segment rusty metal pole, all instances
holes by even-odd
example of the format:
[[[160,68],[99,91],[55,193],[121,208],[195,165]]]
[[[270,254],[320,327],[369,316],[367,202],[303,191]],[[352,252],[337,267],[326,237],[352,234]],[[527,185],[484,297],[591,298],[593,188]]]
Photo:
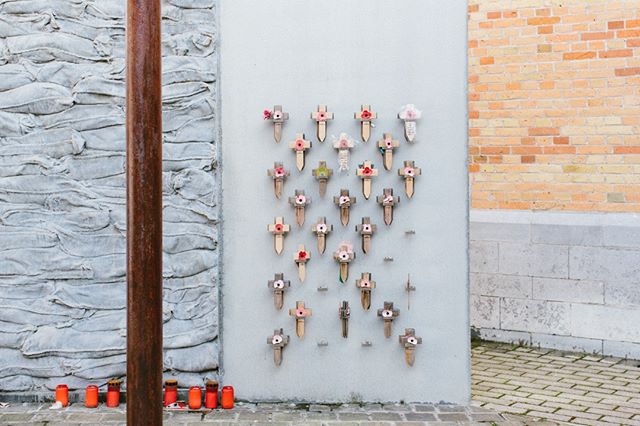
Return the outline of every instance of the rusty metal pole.
[[[128,0],[127,13],[126,128],[127,152],[127,398],[127,425],[161,426],[162,422],[162,377],[163,365],[162,342],[162,118],[161,75],[161,0]]]

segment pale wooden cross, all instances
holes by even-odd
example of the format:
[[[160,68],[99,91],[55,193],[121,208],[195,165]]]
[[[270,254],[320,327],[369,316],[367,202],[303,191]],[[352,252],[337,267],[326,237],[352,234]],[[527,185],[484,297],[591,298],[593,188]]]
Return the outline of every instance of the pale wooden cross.
[[[274,249],[277,254],[281,254],[283,250],[284,246],[284,238],[290,230],[290,226],[284,223],[284,217],[279,216],[274,219],[274,223],[268,225],[268,231],[272,233],[274,237]]]
[[[301,172],[305,165],[305,151],[312,147],[311,141],[305,140],[305,136],[304,133],[298,133],[294,141],[290,142],[289,147],[295,151],[296,157],[296,168]]]
[[[306,274],[306,264],[311,257],[311,253],[306,250],[304,245],[299,245],[297,250],[294,255],[294,261],[298,268],[298,275],[301,282],[304,282]]]
[[[342,329],[342,337],[347,339],[348,335],[348,323],[350,316],[350,309],[348,301],[342,301],[339,310],[339,317],[341,321]]]
[[[327,105],[318,105],[317,110],[311,113],[311,119],[315,120],[317,125],[317,137],[320,142],[324,142],[326,137],[327,121],[329,120],[333,120],[334,116],[333,112],[327,112]]]
[[[289,171],[285,170],[282,162],[274,162],[274,166],[273,169],[268,169],[267,172],[269,177],[272,177],[274,184],[274,192],[276,197],[280,200],[283,190],[284,182],[289,175],[291,175]]]
[[[319,254],[323,254],[326,249],[326,238],[329,233],[333,231],[333,225],[326,223],[326,217],[320,217],[316,223],[312,227],[312,232],[316,235]]]
[[[364,310],[369,310],[371,303],[371,292],[376,286],[376,282],[372,280],[371,273],[367,272],[363,272],[361,275],[361,278],[356,280],[356,288],[360,289],[361,295],[361,303]]]
[[[342,242],[338,248],[333,255],[334,259],[340,264],[340,272],[339,277],[341,283],[345,283],[348,279],[349,269],[349,263],[355,259],[355,254],[352,245],[348,242]]]
[[[320,196],[324,197],[326,193],[327,185],[329,178],[333,175],[333,170],[327,167],[326,161],[319,161],[317,168],[312,170],[312,175],[315,177],[319,184],[319,192]]]
[[[365,199],[369,199],[371,194],[372,186],[372,178],[378,176],[378,171],[370,161],[366,159],[366,161],[359,165],[357,171],[357,176],[361,177],[362,181],[362,189]]]
[[[383,213],[385,225],[391,225],[393,218],[393,212],[394,206],[400,202],[399,196],[394,197],[392,188],[384,188],[383,195],[377,197],[377,202],[383,206],[384,213]]]
[[[283,125],[289,118],[289,113],[282,111],[282,105],[275,105],[273,111],[271,115],[271,120],[274,124],[274,138],[276,142],[280,142],[282,135],[282,129]]]
[[[294,317],[296,322],[296,334],[299,338],[303,338],[305,333],[305,319],[312,316],[312,309],[305,307],[305,303],[302,301],[296,301],[296,308],[291,308],[289,311],[289,315]]]
[[[355,197],[350,197],[348,189],[341,189],[339,197],[334,197],[334,202],[340,209],[341,223],[345,226],[348,224],[350,215],[350,207],[357,202]]]
[[[282,362],[282,352],[284,348],[288,345],[290,338],[289,336],[284,334],[283,328],[274,330],[273,335],[267,338],[267,343],[272,346],[273,351],[274,355],[274,362],[276,366],[280,366]]]
[[[350,150],[354,148],[355,144],[354,140],[349,137],[346,133],[341,133],[338,139],[334,139],[333,147],[338,150],[339,168],[340,172],[348,170],[349,166],[349,154]]]
[[[393,149],[400,147],[399,141],[394,139],[391,133],[384,133],[383,138],[378,141],[378,147],[382,153],[383,159],[383,165],[386,170],[391,170],[393,161]]]
[[[384,332],[385,338],[390,338],[392,331],[392,324],[393,320],[399,316],[400,312],[398,309],[394,309],[394,303],[385,301],[383,309],[378,309],[377,315],[383,319],[384,323]]]
[[[415,361],[415,355],[414,351],[417,345],[422,343],[422,337],[415,337],[415,329],[411,328],[405,328],[405,334],[399,336],[399,343],[404,347],[405,353],[405,358],[406,362],[409,366],[413,366]]]
[[[296,223],[300,226],[304,225],[305,217],[305,209],[311,202],[311,198],[306,196],[304,190],[295,190],[295,195],[289,198],[289,203],[294,207],[295,211]]]
[[[274,296],[274,304],[277,310],[281,310],[283,306],[284,298],[284,291],[290,287],[290,281],[284,279],[284,273],[276,273],[273,280],[268,280],[268,287],[273,290]]]
[[[377,118],[377,113],[372,111],[370,105],[365,104],[361,105],[361,111],[354,113],[354,118],[361,122],[361,136],[363,141],[366,142],[368,141],[370,137],[372,124],[371,121]]]
[[[371,223],[370,217],[363,217],[360,224],[356,226],[356,231],[361,235],[362,243],[362,249],[365,254],[368,254],[370,250],[371,239],[373,235],[377,230],[377,225]]]
[[[416,177],[421,175],[421,169],[415,166],[414,161],[404,161],[404,167],[399,169],[398,170],[398,175],[404,177],[405,187],[405,191],[408,198],[412,198],[414,191],[414,181]]]

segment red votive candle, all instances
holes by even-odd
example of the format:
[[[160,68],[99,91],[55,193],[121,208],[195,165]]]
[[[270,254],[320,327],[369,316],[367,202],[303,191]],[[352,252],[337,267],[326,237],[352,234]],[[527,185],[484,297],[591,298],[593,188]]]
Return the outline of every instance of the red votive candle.
[[[86,387],[85,398],[85,407],[90,408],[97,408],[98,404],[98,387],[94,385],[90,385]]]
[[[106,403],[107,407],[113,408],[119,406],[120,398],[120,381],[115,379],[108,382]]]
[[[221,407],[224,409],[232,409],[234,406],[234,388],[231,386],[225,386],[222,388],[221,395]]]
[[[61,403],[64,407],[68,406],[69,401],[68,398],[68,386],[65,384],[61,384],[56,386],[55,397],[56,401]]]
[[[190,409],[200,409],[202,405],[202,392],[201,388],[197,386],[194,386],[189,389],[188,400],[188,404]]]
[[[177,380],[165,380],[164,401],[164,405],[165,407],[177,402],[177,384],[178,386]]]
[[[217,408],[218,404],[218,382],[213,380],[209,380],[206,384],[205,397],[205,408],[212,409]]]

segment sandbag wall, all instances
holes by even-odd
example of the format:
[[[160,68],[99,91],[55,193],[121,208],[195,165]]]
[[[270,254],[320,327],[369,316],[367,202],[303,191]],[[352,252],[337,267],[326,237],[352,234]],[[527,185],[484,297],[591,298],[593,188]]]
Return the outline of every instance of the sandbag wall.
[[[125,0],[0,0],[0,393],[44,394],[61,382],[78,389],[89,383],[103,384],[110,378],[125,375],[126,320],[125,245],[126,223],[125,196],[125,79]],[[215,0],[166,0],[163,5],[164,235],[164,339],[166,376],[175,375],[183,384],[200,384],[205,377],[215,377],[218,368],[217,245],[217,93],[216,84],[217,64]]]

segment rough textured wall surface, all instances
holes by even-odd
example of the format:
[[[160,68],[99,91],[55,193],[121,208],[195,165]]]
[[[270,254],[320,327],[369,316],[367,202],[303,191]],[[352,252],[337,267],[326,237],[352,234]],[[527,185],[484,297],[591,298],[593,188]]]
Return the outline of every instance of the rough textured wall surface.
[[[475,210],[471,212],[470,247],[471,324],[483,339],[521,343],[539,346],[640,359],[640,330],[637,326],[640,318],[640,215],[624,213],[588,213]]]
[[[125,301],[125,157],[124,98],[125,0],[0,0],[0,391],[35,393],[52,389],[61,381],[75,388],[125,374]],[[166,0],[163,5],[164,198],[164,338],[166,375],[176,374],[183,384],[200,383],[205,376],[215,376],[218,365],[217,252],[217,175],[216,171],[217,109],[216,77],[217,65],[215,0]]]
[[[474,0],[469,7],[470,178],[472,189],[472,208],[495,209],[640,212],[640,23],[640,1],[581,0]]]

